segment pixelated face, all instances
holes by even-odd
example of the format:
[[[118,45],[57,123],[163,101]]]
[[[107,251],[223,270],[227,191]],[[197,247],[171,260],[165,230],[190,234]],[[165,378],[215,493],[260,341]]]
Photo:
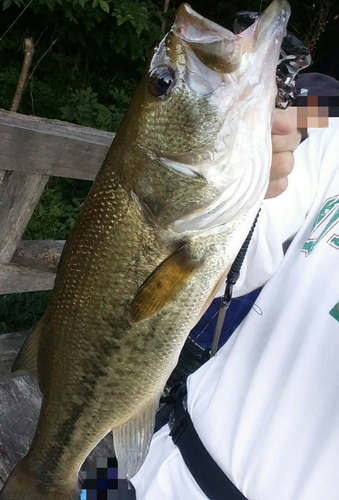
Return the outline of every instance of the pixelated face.
[[[298,96],[296,102],[296,114],[297,126],[299,129],[318,128],[325,128],[331,126],[339,126],[339,96]]]

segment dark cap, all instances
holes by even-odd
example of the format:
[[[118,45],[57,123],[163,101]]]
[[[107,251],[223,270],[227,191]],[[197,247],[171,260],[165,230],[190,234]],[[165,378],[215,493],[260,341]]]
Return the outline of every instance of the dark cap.
[[[339,96],[339,81],[332,77],[319,73],[313,72],[315,73],[302,73],[299,77],[296,82],[296,96]]]

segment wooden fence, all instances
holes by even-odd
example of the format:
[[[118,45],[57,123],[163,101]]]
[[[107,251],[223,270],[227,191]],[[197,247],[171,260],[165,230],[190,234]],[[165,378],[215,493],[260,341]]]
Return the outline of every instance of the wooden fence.
[[[58,121],[22,115],[0,110],[0,294],[28,291],[46,290],[52,287],[56,262],[62,248],[62,242],[37,242],[21,241],[22,235],[50,175],[71,178],[93,180],[101,165],[113,137],[111,133]]]
[[[93,180],[102,163],[113,137],[111,133],[58,121],[22,115],[16,113],[0,110],[0,295],[52,289],[54,282],[56,269],[64,243],[63,241],[22,241],[22,236],[50,175],[87,180]],[[15,464],[26,453],[34,431],[39,411],[41,397],[36,381],[32,376],[21,373],[14,374],[19,378],[14,379],[10,371],[10,367],[28,332],[0,335],[0,488]],[[112,440],[109,436],[94,450],[89,459],[100,456],[112,455]]]

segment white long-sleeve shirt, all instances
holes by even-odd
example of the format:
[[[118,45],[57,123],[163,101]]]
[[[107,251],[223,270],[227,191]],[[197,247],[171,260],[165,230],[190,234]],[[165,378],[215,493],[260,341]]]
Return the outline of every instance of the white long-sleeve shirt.
[[[238,296],[266,283],[256,302],[257,307],[252,310],[218,354],[188,378],[188,410],[201,440],[214,459],[249,500],[339,500],[339,209],[339,129],[313,130],[295,153],[296,165],[286,192],[279,197],[265,202],[238,287]],[[154,437],[145,463],[132,481],[136,488],[138,500],[206,500],[184,463],[179,451],[168,435],[170,430],[165,426]],[[295,235],[285,257],[282,251],[282,243]]]

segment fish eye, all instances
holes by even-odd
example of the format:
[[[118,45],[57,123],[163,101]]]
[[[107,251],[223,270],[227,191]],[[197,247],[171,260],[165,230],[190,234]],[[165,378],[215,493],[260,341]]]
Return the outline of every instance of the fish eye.
[[[175,74],[172,68],[165,66],[161,66],[154,69],[151,73],[149,79],[149,88],[152,94],[158,97],[165,95],[170,91],[174,84],[175,78]]]

